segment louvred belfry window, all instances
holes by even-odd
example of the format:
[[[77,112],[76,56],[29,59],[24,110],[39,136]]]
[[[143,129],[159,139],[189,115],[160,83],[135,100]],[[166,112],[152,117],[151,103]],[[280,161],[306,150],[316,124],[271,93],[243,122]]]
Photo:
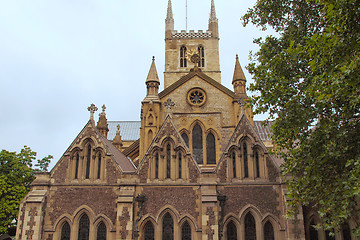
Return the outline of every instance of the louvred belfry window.
[[[163,219],[162,234],[162,239],[165,240],[173,240],[174,238],[174,229],[173,220],[170,214],[168,213],[166,213]]]

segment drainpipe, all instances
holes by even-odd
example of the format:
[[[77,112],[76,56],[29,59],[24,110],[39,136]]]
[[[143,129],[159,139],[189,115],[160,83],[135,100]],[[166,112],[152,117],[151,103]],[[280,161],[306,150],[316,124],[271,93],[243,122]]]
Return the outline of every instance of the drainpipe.
[[[223,235],[223,223],[225,211],[224,212],[225,202],[227,199],[227,197],[218,192],[217,200],[219,201],[220,209],[219,219],[218,223],[219,229],[218,235],[219,233],[218,239],[221,240]]]
[[[134,235],[134,239],[137,240],[139,236],[139,233],[138,224],[141,219],[143,215],[143,209],[144,203],[146,199],[145,195],[139,194],[138,195],[135,199],[135,200],[138,204],[139,211],[138,214],[138,218],[136,219],[135,226]]]

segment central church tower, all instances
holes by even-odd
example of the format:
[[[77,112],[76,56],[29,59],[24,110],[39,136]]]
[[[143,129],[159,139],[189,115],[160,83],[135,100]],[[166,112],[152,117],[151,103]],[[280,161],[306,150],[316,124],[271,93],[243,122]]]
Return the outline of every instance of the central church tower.
[[[190,50],[194,50],[198,51],[200,57],[200,61],[197,66],[206,74],[221,84],[221,76],[219,60],[219,45],[218,22],[216,16],[214,0],[211,1],[211,11],[209,21],[208,30],[206,31],[199,30],[198,32],[191,30],[188,32],[185,30],[178,31],[174,30],[174,23],[171,0],[169,0],[168,3],[167,16],[165,22],[165,61],[164,84],[164,89],[166,88],[185,75],[193,68],[193,64],[186,59],[186,52]]]

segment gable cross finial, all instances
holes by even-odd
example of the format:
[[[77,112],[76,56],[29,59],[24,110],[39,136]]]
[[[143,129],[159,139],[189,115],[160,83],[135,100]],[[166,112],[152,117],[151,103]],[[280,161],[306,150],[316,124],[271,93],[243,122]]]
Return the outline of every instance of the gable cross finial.
[[[99,109],[93,104],[91,104],[88,108],[89,113],[90,111],[90,120],[94,121],[94,113]]]

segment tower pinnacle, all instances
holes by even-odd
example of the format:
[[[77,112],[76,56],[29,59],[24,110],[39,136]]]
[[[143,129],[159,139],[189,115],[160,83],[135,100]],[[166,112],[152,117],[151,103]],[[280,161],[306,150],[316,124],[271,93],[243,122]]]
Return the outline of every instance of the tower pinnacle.
[[[212,33],[213,37],[217,38],[219,37],[218,30],[218,20],[216,16],[215,5],[214,0],[211,0],[211,10],[209,19],[208,30],[210,30]]]
[[[165,31],[170,31],[174,30],[174,22],[172,9],[172,5],[171,0],[168,0],[167,16],[165,20]]]
[[[214,0],[211,0],[211,10],[210,15],[209,22],[216,22],[219,20],[216,18],[216,14]]]

